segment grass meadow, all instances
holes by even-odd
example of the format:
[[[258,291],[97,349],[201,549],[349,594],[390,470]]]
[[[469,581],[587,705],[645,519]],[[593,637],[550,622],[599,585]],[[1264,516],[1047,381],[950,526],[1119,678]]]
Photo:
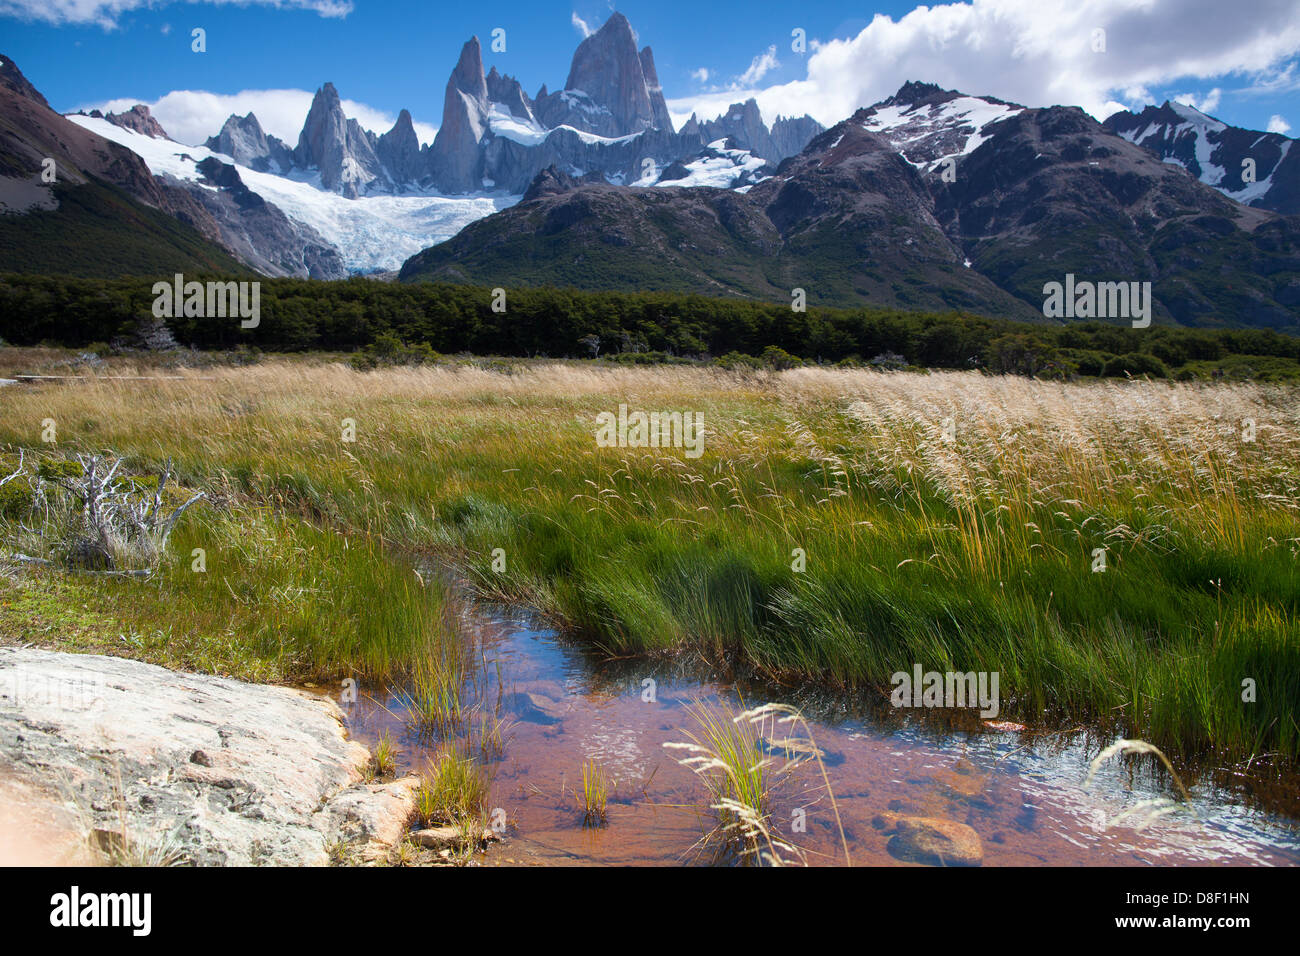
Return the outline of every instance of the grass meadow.
[[[412,570],[430,559],[446,563],[487,596],[530,603],[609,655],[684,654],[725,670],[886,699],[894,671],[998,671],[1004,719],[1104,722],[1179,754],[1245,759],[1270,754],[1291,764],[1300,754],[1300,389],[1288,385],[1127,381],[1068,383],[969,372],[925,373],[805,368],[754,374],[695,367],[618,368],[578,362],[391,368],[359,373],[341,364],[297,361],[185,372],[168,381],[87,381],[0,389],[0,442],[5,462],[99,450],[123,455],[136,475],[173,459],[182,488],[208,492],[177,526],[162,566],[146,581],[27,569],[11,573],[0,591],[0,629],[20,640],[96,649],[260,680],[334,679],[343,674],[419,674],[431,697],[446,693],[441,668],[463,668],[443,589]],[[634,410],[703,413],[704,454],[689,459],[680,448],[598,447],[595,417],[622,404]],[[36,519],[13,512],[4,521],[9,554]],[[41,442],[43,421],[56,422],[57,445]],[[203,549],[207,571],[193,571],[194,549]]]

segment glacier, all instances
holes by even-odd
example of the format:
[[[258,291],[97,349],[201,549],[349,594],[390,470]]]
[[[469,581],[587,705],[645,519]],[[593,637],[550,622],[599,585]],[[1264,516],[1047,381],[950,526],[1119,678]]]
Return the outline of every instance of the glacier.
[[[350,199],[321,188],[318,176],[284,176],[259,172],[235,163],[232,158],[200,146],[189,146],[166,139],[156,139],[112,124],[107,120],[71,113],[66,118],[80,126],[128,148],[141,157],[153,174],[197,183],[203,179],[197,165],[209,156],[234,166],[247,187],[283,211],[290,218],[313,227],[338,250],[346,268],[356,274],[397,270],[413,254],[451,238],[468,224],[518,203],[522,196],[487,193],[450,197],[433,192],[366,196]]]

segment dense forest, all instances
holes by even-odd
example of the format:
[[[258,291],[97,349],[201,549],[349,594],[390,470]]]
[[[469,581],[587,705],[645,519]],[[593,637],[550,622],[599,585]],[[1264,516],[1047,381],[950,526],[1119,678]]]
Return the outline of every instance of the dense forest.
[[[1162,377],[1300,378],[1300,339],[1262,330],[1197,330],[1165,326],[1140,329],[1098,322],[1020,323],[954,312],[936,313],[877,308],[836,309],[811,307],[802,313],[780,304],[669,293],[582,292],[552,288],[510,289],[494,307],[494,290],[460,285],[396,284],[358,278],[334,282],[282,279],[261,279],[259,325],[243,330],[237,317],[183,317],[166,320],[180,345],[205,350],[255,349],[265,352],[326,351],[355,353],[359,364],[432,359],[438,353],[533,357],[592,357],[630,362],[715,360],[725,364],[860,363],[889,367],[972,368],[1049,377],[1147,375]],[[108,280],[11,275],[0,277],[0,338],[14,345],[51,344],[81,348],[130,347],[152,315],[154,278]]]

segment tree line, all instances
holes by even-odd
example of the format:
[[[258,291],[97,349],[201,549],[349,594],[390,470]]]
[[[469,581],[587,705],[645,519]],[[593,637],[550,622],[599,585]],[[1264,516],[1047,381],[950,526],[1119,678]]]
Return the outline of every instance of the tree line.
[[[810,308],[800,313],[783,304],[662,292],[589,292],[545,287],[508,289],[503,297],[486,288],[446,284],[397,284],[357,278],[338,281],[262,279],[260,323],[244,330],[236,317],[182,316],[166,320],[179,345],[205,350],[256,349],[266,352],[329,351],[385,356],[395,353],[423,356],[460,353],[522,357],[577,357],[635,361],[710,360],[769,364],[799,362],[924,366],[931,368],[982,368],[998,372],[1044,376],[1147,374],[1161,376],[1223,362],[1240,369],[1242,355],[1262,359],[1246,365],[1282,373],[1300,368],[1300,340],[1268,330],[1202,329],[1162,326],[1140,329],[1100,322],[1023,323],[957,312],[915,312],[889,308]],[[0,278],[0,337],[15,345],[55,344],[68,347],[129,346],[152,317],[154,277],[107,280],[9,274]],[[185,276],[202,281],[220,276]]]

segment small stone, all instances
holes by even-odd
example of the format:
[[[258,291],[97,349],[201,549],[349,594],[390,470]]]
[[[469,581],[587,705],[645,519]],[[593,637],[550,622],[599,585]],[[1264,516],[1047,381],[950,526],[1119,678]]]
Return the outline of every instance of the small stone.
[[[455,845],[460,840],[460,829],[450,826],[426,828],[412,832],[412,838],[419,846],[431,849],[440,849]]]
[[[902,860],[945,866],[977,866],[983,863],[982,841],[974,829],[967,825],[936,817],[915,817],[884,813],[873,818],[873,826],[893,835],[887,846],[890,853]]]

